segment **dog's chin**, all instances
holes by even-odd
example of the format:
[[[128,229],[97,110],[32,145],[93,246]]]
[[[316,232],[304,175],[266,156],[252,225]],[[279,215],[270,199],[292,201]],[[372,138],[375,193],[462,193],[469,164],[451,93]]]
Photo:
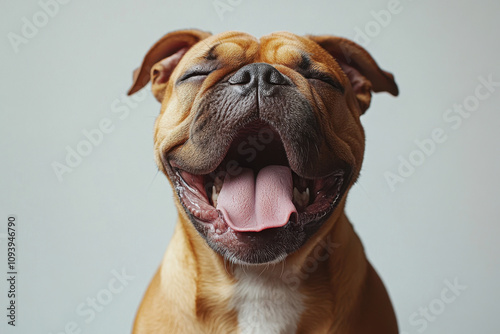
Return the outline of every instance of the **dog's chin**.
[[[191,216],[191,221],[196,229],[203,237],[211,248],[231,263],[250,265],[277,263],[285,259],[287,255],[298,249],[306,240],[306,234],[302,229],[293,228],[290,223],[284,227],[264,230],[259,232],[238,232],[233,230],[226,224],[225,228],[216,228],[213,223],[202,222]]]
[[[212,249],[231,262],[243,264],[264,264],[280,262],[304,245],[311,236],[319,229],[332,213],[345,194],[350,177],[350,171],[341,168],[334,170],[328,175],[315,178],[305,178],[300,176],[291,168],[281,139],[276,135],[277,139],[265,146],[249,163],[238,154],[239,139],[235,139],[219,164],[208,174],[193,174],[181,169],[173,160],[165,164],[168,175],[172,181],[179,200],[192,224]],[[287,209],[281,210],[284,205]]]

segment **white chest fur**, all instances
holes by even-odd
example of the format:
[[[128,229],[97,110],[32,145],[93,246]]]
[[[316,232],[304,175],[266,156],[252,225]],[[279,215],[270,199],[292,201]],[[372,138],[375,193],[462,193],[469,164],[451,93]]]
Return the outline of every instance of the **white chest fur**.
[[[283,281],[279,275],[267,275],[251,268],[235,268],[235,274],[237,281],[235,288],[235,293],[231,305],[238,313],[238,321],[240,330],[242,334],[291,334],[296,333],[298,323],[301,314],[304,308],[302,300],[303,296],[292,286]]]

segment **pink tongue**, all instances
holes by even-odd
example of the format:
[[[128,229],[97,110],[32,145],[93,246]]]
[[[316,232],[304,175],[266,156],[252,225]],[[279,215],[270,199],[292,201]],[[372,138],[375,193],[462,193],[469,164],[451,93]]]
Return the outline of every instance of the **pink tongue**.
[[[234,230],[240,232],[257,232],[271,228],[281,227],[287,224],[292,214],[297,212],[293,203],[292,204],[293,184],[292,177],[290,168],[283,166],[268,166],[260,170],[260,171],[255,179],[253,170],[244,168],[240,174],[236,176],[227,175],[225,179],[217,200],[217,209],[221,211],[228,225]]]

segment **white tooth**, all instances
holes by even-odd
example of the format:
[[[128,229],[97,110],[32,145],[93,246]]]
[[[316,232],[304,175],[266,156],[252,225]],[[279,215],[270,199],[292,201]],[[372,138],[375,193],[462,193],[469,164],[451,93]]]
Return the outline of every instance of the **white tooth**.
[[[213,204],[214,208],[215,207],[217,206],[218,192],[216,191],[216,187],[217,186],[213,185],[212,190],[212,197],[211,195]]]
[[[293,193],[293,201],[298,204],[299,204],[300,193],[299,192],[297,188],[295,187],[294,186]]]
[[[309,188],[305,188],[307,189],[302,193],[301,194],[295,186],[294,188],[293,195],[293,199],[296,204],[301,207],[304,207],[308,205],[309,204],[310,194]]]

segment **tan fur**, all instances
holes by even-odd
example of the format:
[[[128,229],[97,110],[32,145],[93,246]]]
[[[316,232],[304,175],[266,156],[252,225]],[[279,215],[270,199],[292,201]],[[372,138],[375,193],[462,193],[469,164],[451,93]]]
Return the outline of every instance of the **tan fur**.
[[[267,62],[289,77],[315,106],[314,112],[323,120],[324,132],[334,146],[335,154],[355,166],[354,182],[360,170],[364,151],[364,134],[359,118],[370,103],[371,89],[354,94],[347,77],[331,55],[335,50],[327,50],[337,43],[324,36],[320,38],[298,36],[284,32],[265,36],[259,40],[244,33],[230,32],[212,36],[193,29],[169,34],[178,42],[186,37],[189,50],[174,70],[168,82],[153,86],[155,94],[162,104],[161,113],[156,121],[154,134],[156,159],[159,167],[165,173],[161,156],[163,152],[174,151],[188,139],[195,108],[201,96],[222,77],[248,63]],[[299,319],[297,333],[374,334],[394,334],[398,332],[395,316],[387,293],[379,277],[367,260],[361,243],[344,213],[345,197],[316,234],[307,243],[281,263],[260,267],[269,273],[270,279],[284,279],[284,273],[292,278],[300,277],[300,284],[296,287],[305,298],[305,310]],[[145,295],[136,317],[133,334],[154,333],[218,333],[239,333],[237,315],[230,306],[235,280],[233,272],[238,265],[228,263],[210,248],[193,226],[176,196],[179,219],[173,236],[164,258]],[[298,62],[300,50],[307,50],[321,67],[337,77],[346,88],[346,100],[330,99],[331,105],[322,105],[318,96],[309,89],[306,80],[286,66]],[[196,92],[190,88],[176,89],[173,82],[208,48],[218,42],[217,52],[224,55],[224,67],[210,76]],[[357,62],[366,58],[369,69],[367,84],[397,94],[397,88],[391,75],[381,70],[367,53],[356,51]],[[154,63],[147,63],[148,55],[138,73],[131,93],[140,89],[150,77],[145,68],[150,68],[174,51],[163,53],[153,47]],[[329,251],[327,260],[318,261],[318,254],[323,255]],[[192,159],[196,159],[196,152],[192,152]],[[168,43],[168,38],[162,38],[163,43]],[[332,114],[331,109],[340,111]],[[314,270],[307,269],[313,264]]]

